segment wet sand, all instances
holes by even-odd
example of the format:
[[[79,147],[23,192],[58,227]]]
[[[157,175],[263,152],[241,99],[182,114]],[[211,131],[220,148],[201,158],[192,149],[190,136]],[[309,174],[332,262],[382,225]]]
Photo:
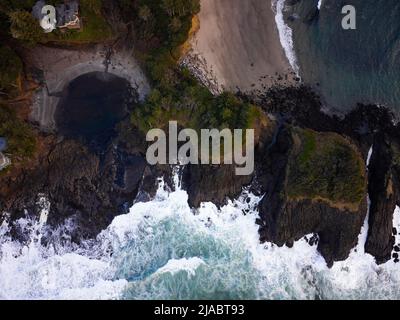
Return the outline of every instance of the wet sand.
[[[284,75],[292,71],[280,42],[278,30],[275,23],[275,14],[272,9],[270,0],[201,0],[201,11],[199,15],[200,23],[200,29],[192,41],[192,55],[198,57],[205,62],[207,70],[203,70],[216,79],[220,87],[230,90],[240,89],[245,91],[271,85],[277,78],[277,74]]]

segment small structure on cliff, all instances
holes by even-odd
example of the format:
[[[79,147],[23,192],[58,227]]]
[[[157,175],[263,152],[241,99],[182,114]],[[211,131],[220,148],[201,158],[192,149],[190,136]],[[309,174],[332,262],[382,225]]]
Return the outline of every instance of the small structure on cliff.
[[[7,142],[5,138],[1,137],[0,138],[0,171],[4,169],[11,164],[11,163],[10,159],[3,154],[3,152],[7,147]]]
[[[64,0],[64,2],[60,4],[55,7],[56,11],[56,15],[57,27],[61,30],[72,29],[81,29],[82,26],[80,17],[79,16],[79,0]],[[34,6],[32,10],[33,16],[40,21],[42,20],[45,15],[42,13],[42,9],[47,3],[43,0],[39,0]]]
[[[0,152],[2,152],[6,149],[7,145],[7,141],[4,137],[0,137]]]
[[[62,3],[56,7],[57,17],[57,27],[61,29],[81,29],[81,21],[79,17],[79,0],[65,0],[63,5]]]

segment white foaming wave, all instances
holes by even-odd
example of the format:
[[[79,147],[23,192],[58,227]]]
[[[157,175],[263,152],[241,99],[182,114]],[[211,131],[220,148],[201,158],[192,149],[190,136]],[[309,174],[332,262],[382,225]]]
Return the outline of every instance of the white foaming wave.
[[[300,74],[300,69],[298,65],[297,57],[295,52],[293,40],[293,32],[291,28],[285,23],[284,18],[285,0],[274,0],[272,3],[272,7],[275,12],[275,20],[277,27],[281,44],[284,50],[286,56],[294,72],[299,76]]]
[[[321,10],[323,0],[319,0],[317,6],[319,11],[320,10]]]
[[[71,248],[65,248],[65,252],[56,252],[52,246],[46,247],[42,245],[40,241],[43,235],[43,220],[35,222],[25,218],[17,222],[25,227],[24,231],[31,237],[28,243],[21,243],[13,240],[8,236],[9,227],[8,223],[3,223],[0,228],[1,239],[0,244],[0,299],[62,299],[89,298],[93,297],[106,299],[119,298],[123,281],[112,281],[113,267],[105,260],[92,259],[85,255],[73,252],[68,252]]]
[[[372,145],[369,150],[366,162],[367,169],[370,163],[371,158],[373,153],[373,145]]]
[[[330,270],[317,250],[316,245],[311,246],[303,239],[296,242],[292,248],[284,247],[280,248],[270,243],[260,244],[256,220],[258,216],[256,208],[262,196],[257,197],[245,190],[242,196],[219,209],[213,203],[203,203],[198,211],[193,212],[187,204],[188,194],[180,188],[173,192],[167,192],[162,182],[155,199],[147,203],[135,203],[127,215],[116,217],[109,227],[99,235],[95,254],[84,249],[59,251],[41,246],[36,237],[40,230],[33,226],[32,241],[23,245],[7,239],[7,226],[4,222],[0,229],[1,238],[0,249],[0,298],[5,299],[52,299],[112,299],[125,298],[128,288],[132,298],[191,298],[197,296],[189,291],[193,285],[193,291],[212,292],[233,291],[240,289],[236,297],[264,299],[312,299],[316,298],[335,299],[371,299],[400,298],[400,267],[392,261],[378,267],[373,257],[364,253],[363,245],[368,231],[367,224],[361,231],[358,244],[346,261],[337,262]],[[138,278],[125,277],[117,272],[121,267],[121,261],[125,263],[123,267],[124,272],[145,268]],[[400,209],[396,208],[393,221],[395,227],[400,231]],[[160,263],[153,264],[156,255],[161,255]],[[185,271],[189,277],[181,277],[181,271]],[[400,242],[400,237],[396,234],[396,243]],[[158,237],[168,233],[168,238]],[[184,234],[181,239],[175,240],[181,236],[178,231]],[[200,249],[192,248],[200,244]]]
[[[196,273],[196,269],[197,269],[202,265],[206,265],[206,263],[201,259],[197,257],[191,257],[193,258],[171,259],[169,260],[166,265],[158,269],[155,273],[156,275],[158,274],[169,273],[173,275],[179,272],[184,271],[190,276],[194,276]]]
[[[325,278],[335,287],[335,291],[334,297],[356,298],[373,299],[400,299],[400,290],[399,286],[400,280],[400,265],[391,260],[382,265],[377,265],[374,258],[365,252],[364,247],[359,244],[351,253],[347,260],[335,263],[332,269],[324,273]],[[393,226],[400,230],[400,208],[396,207],[393,217]],[[364,227],[360,236],[359,241],[366,239],[366,234],[368,230]],[[400,236],[396,235],[396,243],[400,242]]]

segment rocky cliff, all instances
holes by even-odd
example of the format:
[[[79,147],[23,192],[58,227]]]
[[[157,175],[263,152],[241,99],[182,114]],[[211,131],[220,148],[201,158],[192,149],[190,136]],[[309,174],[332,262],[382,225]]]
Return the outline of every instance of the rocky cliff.
[[[258,134],[256,150],[256,170],[253,176],[235,177],[233,166],[185,166],[182,176],[182,184],[188,193],[190,206],[197,207],[204,201],[211,201],[220,206],[224,204],[227,198],[234,198],[241,193],[242,187],[250,185],[253,191],[264,196],[259,205],[260,240],[288,246],[306,235],[313,234],[311,242],[318,243],[318,249],[330,266],[335,261],[346,259],[355,244],[368,211],[367,195],[370,194],[369,231],[366,248],[381,263],[391,258],[394,242],[392,221],[395,205],[399,204],[400,140],[397,134],[398,129],[387,110],[371,106],[359,106],[357,110],[343,118],[326,115],[319,110],[319,100],[306,88],[291,88],[270,92],[257,100],[271,120]],[[48,223],[57,227],[67,219],[73,219],[76,227],[70,234],[77,243],[83,238],[93,238],[110,223],[114,217],[127,211],[135,199],[142,201],[149,200],[155,194],[158,178],[162,176],[171,188],[171,168],[167,166],[149,166],[145,160],[146,144],[144,136],[125,119],[118,127],[116,136],[105,146],[102,152],[93,151],[78,140],[61,140],[41,156],[41,164],[34,169],[26,169],[17,177],[1,176],[1,210],[10,213],[12,220],[27,214],[38,214],[38,197],[44,195],[51,203]],[[366,162],[371,145],[373,152],[367,169]],[[23,239],[16,229],[14,235]]]

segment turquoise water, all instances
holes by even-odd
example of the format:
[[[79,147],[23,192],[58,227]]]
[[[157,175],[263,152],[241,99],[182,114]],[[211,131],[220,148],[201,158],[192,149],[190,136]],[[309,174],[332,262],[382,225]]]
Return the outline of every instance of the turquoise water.
[[[306,83],[310,84],[321,93],[326,104],[331,108],[340,111],[347,111],[355,106],[356,102],[382,104],[390,107],[398,116],[400,109],[400,1],[394,0],[380,0],[376,1],[356,0],[343,1],[331,0],[321,0],[321,10],[312,20],[313,12],[317,11],[318,0],[303,0],[292,6],[288,6],[290,1],[286,1],[286,16],[291,16],[294,20],[287,25],[293,30],[294,46],[301,77]],[[344,30],[341,23],[343,15],[341,11],[344,5],[353,5],[356,9],[357,30]]]
[[[65,227],[53,232],[52,244],[47,246],[41,245],[41,238],[47,233],[46,218],[50,204],[42,197],[43,206],[40,221],[21,220],[16,223],[32,237],[27,244],[18,243],[7,237],[8,225],[5,221],[0,229],[0,298],[5,299],[205,299],[337,299],[364,298],[369,299],[400,298],[400,267],[391,261],[381,266],[376,265],[372,257],[363,251],[368,225],[364,226],[357,246],[346,261],[337,263],[329,270],[315,247],[302,240],[296,243],[293,248],[279,248],[269,243],[259,244],[255,220],[257,216],[256,206],[260,199],[245,191],[240,198],[219,210],[212,203],[204,203],[198,211],[191,210],[187,203],[187,193],[179,188],[173,192],[166,191],[162,183],[155,199],[151,202],[134,204],[128,214],[116,217],[110,226],[100,234],[96,240],[77,246],[71,244],[63,230],[73,228],[73,222],[67,221]],[[396,210],[394,225],[400,227],[400,210]],[[244,209],[250,209],[250,214],[243,215]]]

